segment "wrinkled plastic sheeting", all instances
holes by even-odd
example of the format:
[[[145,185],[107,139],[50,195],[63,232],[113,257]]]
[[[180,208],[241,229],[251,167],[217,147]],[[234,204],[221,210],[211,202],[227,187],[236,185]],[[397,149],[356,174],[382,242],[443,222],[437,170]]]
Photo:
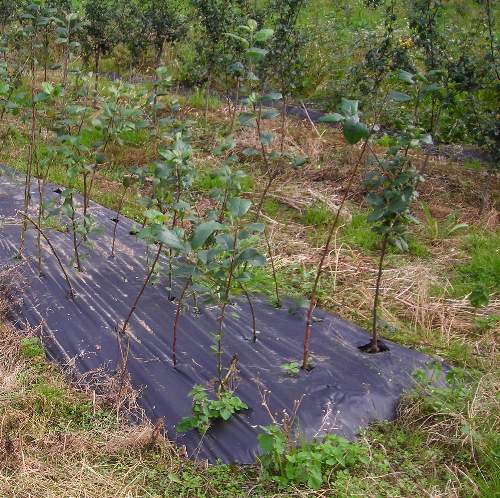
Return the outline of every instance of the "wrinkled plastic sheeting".
[[[280,367],[284,362],[301,361],[305,321],[303,311],[293,314],[285,307],[278,310],[260,298],[255,301],[258,335],[257,343],[252,342],[252,318],[246,301],[231,305],[225,322],[224,365],[237,353],[239,374],[235,393],[250,407],[225,422],[218,422],[202,437],[195,431],[178,435],[174,425],[192,412],[188,393],[194,384],[210,385],[216,376],[216,358],[210,351],[217,325],[217,309],[204,309],[198,314],[188,312],[181,316],[178,331],[177,368],[173,367],[171,356],[171,336],[176,304],[169,300],[164,285],[148,285],[140,305],[130,323],[131,349],[129,369],[133,386],[140,390],[140,403],[152,421],[163,417],[169,438],[186,447],[190,456],[228,462],[253,463],[258,450],[257,434],[272,421],[262,405],[262,392],[267,391],[269,408],[281,418],[283,410],[291,410],[295,400],[302,399],[296,424],[305,438],[315,438],[332,431],[350,438],[373,421],[394,418],[397,405],[403,392],[412,386],[412,372],[429,364],[429,357],[388,341],[390,351],[374,355],[360,352],[358,347],[369,342],[369,336],[360,328],[331,314],[316,309],[311,340],[311,358],[314,368],[295,377],[287,376]],[[109,259],[115,213],[91,202],[91,212],[105,232],[93,241],[94,248],[86,253],[83,263],[86,272],[80,274],[71,268],[72,253],[71,234],[47,229],[47,234],[67,266],[78,297],[75,301],[68,299],[68,288],[54,257],[43,242],[43,278],[36,274],[36,232],[32,228],[27,232],[25,253],[28,257],[23,272],[28,283],[21,308],[17,311],[17,326],[43,324],[45,346],[51,358],[61,363],[72,363],[81,374],[101,367],[113,372],[119,359],[115,325],[124,319],[145,278],[145,244],[129,234],[134,222],[122,217],[117,227],[116,258]],[[0,231],[0,263],[10,264],[18,246],[21,223],[13,221],[23,202],[23,181],[6,168],[0,178],[0,215],[3,221]],[[33,184],[33,205],[37,196]]]

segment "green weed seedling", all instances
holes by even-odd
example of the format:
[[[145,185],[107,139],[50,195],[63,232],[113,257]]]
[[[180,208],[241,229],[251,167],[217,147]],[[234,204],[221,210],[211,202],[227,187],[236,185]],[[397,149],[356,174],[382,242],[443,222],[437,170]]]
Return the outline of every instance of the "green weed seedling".
[[[22,340],[21,343],[21,353],[27,358],[38,358],[44,356],[44,351],[42,343],[38,337],[30,337]]]
[[[285,374],[286,374],[293,377],[298,375],[300,371],[300,364],[297,362],[291,362],[287,363],[282,363],[281,368]]]
[[[232,415],[240,411],[248,408],[248,406],[232,393],[227,391],[222,393],[215,399],[210,399],[205,388],[199,385],[195,385],[189,394],[193,401],[193,416],[182,419],[180,423],[176,425],[177,432],[185,432],[194,428],[203,435],[209,429],[214,421],[220,419],[226,421],[230,419]]]
[[[282,488],[292,484],[298,485],[304,484],[313,489],[319,489],[331,473],[339,470],[350,469],[360,464],[368,464],[368,450],[358,443],[352,443],[341,437],[333,435],[328,435],[318,441],[293,445],[287,444],[287,438],[282,428],[278,425],[262,426],[263,432],[258,436],[259,444],[263,454],[258,458],[263,468],[264,478],[274,481]]]

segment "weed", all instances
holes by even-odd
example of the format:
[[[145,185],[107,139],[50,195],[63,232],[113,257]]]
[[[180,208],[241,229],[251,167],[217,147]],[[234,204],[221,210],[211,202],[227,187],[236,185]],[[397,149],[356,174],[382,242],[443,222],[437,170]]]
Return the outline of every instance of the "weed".
[[[22,340],[21,343],[21,351],[23,355],[27,358],[31,358],[42,357],[44,356],[44,350],[40,340],[38,337],[30,337]]]
[[[210,92],[207,98],[206,89],[200,88],[195,88],[195,90],[188,96],[186,100],[187,104],[197,109],[203,109],[207,108],[208,110],[213,111],[217,109],[221,106],[221,102],[219,98],[216,94]]]
[[[296,362],[291,362],[287,363],[282,363],[281,368],[284,372],[285,373],[290,376],[296,376],[299,374],[300,370],[300,364]]]
[[[237,412],[248,408],[248,406],[232,393],[227,391],[220,394],[217,399],[210,399],[207,394],[206,389],[199,385],[195,385],[188,395],[193,399],[193,416],[184,418],[177,424],[176,429],[179,432],[185,432],[191,429],[197,429],[202,435],[210,428],[214,420],[221,419],[225,421],[229,420],[232,415]]]
[[[319,442],[304,443],[296,447],[287,447],[286,437],[281,427],[274,425],[262,427],[263,431],[258,437],[260,446],[263,452],[260,458],[264,471],[264,477],[277,483],[279,487],[285,487],[291,483],[300,484],[305,484],[313,489],[319,489],[328,475],[333,472],[344,469],[349,469],[361,463],[368,464],[367,449],[356,443],[351,443],[343,438],[333,435],[328,435]]]
[[[322,204],[317,204],[317,205],[307,208],[304,212],[302,216],[301,221],[304,225],[317,227],[321,226],[326,225],[330,222],[332,218],[332,214],[326,205]]]
[[[375,250],[379,242],[379,238],[372,229],[367,219],[367,215],[356,211],[352,216],[351,222],[344,227],[341,233],[342,241],[351,246],[354,246],[362,249],[366,252]]]
[[[462,297],[478,289],[482,290],[483,294],[488,294],[497,290],[500,288],[500,233],[494,233],[490,234],[482,233],[476,233],[469,236],[465,239],[464,250],[470,261],[456,265],[453,275],[451,279],[452,287],[451,295],[454,297]]]

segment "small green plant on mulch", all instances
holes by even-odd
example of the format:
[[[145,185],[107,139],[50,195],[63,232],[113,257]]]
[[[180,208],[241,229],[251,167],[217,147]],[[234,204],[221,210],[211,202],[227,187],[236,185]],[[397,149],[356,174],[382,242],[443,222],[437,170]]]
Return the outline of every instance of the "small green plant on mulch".
[[[177,424],[176,429],[179,432],[185,432],[191,429],[196,429],[203,434],[209,429],[215,420],[220,419],[227,421],[237,412],[249,408],[239,397],[228,391],[221,393],[217,399],[210,399],[205,388],[199,385],[195,385],[188,395],[193,399],[193,404],[192,408],[193,416],[184,418]]]

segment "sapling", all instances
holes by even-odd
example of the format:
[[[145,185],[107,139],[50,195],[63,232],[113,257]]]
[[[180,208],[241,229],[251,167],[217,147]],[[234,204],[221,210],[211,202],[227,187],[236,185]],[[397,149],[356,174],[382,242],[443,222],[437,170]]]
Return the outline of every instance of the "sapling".
[[[159,97],[167,95],[172,85],[172,77],[165,66],[157,66],[155,73],[155,78],[152,85],[152,93],[148,100],[151,106],[152,112],[152,121],[156,128],[158,121],[158,112],[164,109],[164,105],[158,102]]]
[[[113,3],[106,0],[93,0],[85,3],[84,10],[85,17],[83,46],[87,59],[93,56],[94,60],[94,89],[93,106],[97,107],[97,102],[101,56],[109,52],[116,43],[119,36],[117,32],[118,22],[116,22],[118,14]]]
[[[224,328],[227,307],[233,295],[250,277],[248,268],[261,266],[265,264],[265,258],[255,248],[250,245],[252,236],[257,233],[262,233],[264,229],[263,224],[253,223],[246,223],[243,219],[250,208],[251,202],[240,197],[232,197],[226,203],[227,207],[222,226],[219,228],[214,225],[210,228],[219,232],[215,237],[215,245],[208,251],[201,253],[199,258],[209,288],[213,289],[213,297],[219,305],[218,329],[215,335],[215,344],[213,348],[217,359],[217,368],[218,386],[223,390],[222,379],[222,364]]]
[[[178,0],[148,0],[143,4],[144,18],[144,29],[154,48],[155,54],[155,62],[156,66],[160,65],[165,45],[168,42],[172,43],[181,39],[187,33],[186,19],[183,12],[184,4]]]
[[[269,48],[270,52],[266,62],[265,72],[268,74],[268,78],[276,81],[282,98],[280,144],[279,151],[283,153],[286,134],[286,125],[287,103],[292,94],[300,87],[304,72],[304,59],[300,52],[306,42],[304,34],[298,25],[298,18],[307,0],[273,0],[269,6],[269,17],[276,18],[273,25],[274,31]]]
[[[111,249],[110,258],[114,258],[115,254],[115,247],[116,235],[118,224],[120,220],[120,217],[127,193],[130,188],[136,181],[136,177],[134,174],[135,168],[132,170],[132,174],[125,176],[122,181],[123,188],[122,193],[119,200],[116,212],[115,218],[112,220],[114,224],[113,229],[112,242]]]
[[[349,174],[349,180],[339,204],[335,216],[330,224],[326,241],[318,264],[315,278],[311,290],[307,312],[303,350],[302,369],[307,370],[309,367],[309,349],[311,330],[313,319],[313,312],[317,303],[317,290],[323,270],[324,262],[330,250],[330,246],[337,229],[341,213],[350,191],[359,168],[362,163],[374,125],[369,129],[365,124],[360,121],[360,114],[358,110],[358,101],[343,99],[340,108],[341,113],[335,113],[327,115],[321,120],[324,122],[341,122],[343,126],[343,134],[345,139],[349,144],[353,145],[364,139],[363,144],[357,160]]]
[[[68,274],[57,251],[55,247],[45,233],[40,225],[29,216],[23,213],[19,212],[19,215],[26,219],[35,229],[47,243],[57,262],[60,269],[63,274],[65,279],[68,286],[69,297],[73,300],[76,296]]]
[[[45,186],[51,168],[54,164],[58,157],[56,148],[49,146],[43,155],[41,154],[36,164],[36,173],[38,189],[38,211],[37,222],[38,226],[42,226],[42,222],[45,214]],[[40,277],[42,274],[42,262],[41,239],[42,235],[41,231],[38,231],[37,236],[37,248],[38,254],[37,263],[38,273]]]
[[[395,148],[389,152],[388,157],[378,163],[378,168],[368,174],[365,180],[365,185],[368,190],[367,201],[372,210],[367,219],[373,224],[373,230],[382,237],[373,307],[372,334],[372,342],[360,349],[374,353],[387,349],[378,339],[377,315],[381,281],[383,269],[383,264],[389,242],[394,243],[400,250],[405,251],[409,248],[406,240],[407,226],[416,220],[410,213],[410,205],[417,197],[416,186],[422,178],[418,172],[412,165],[408,157],[399,154],[399,150]]]
[[[138,232],[137,236],[145,241],[149,244],[153,244],[157,246],[156,253],[148,271],[144,281],[136,296],[122,325],[117,325],[118,342],[121,356],[119,371],[122,385],[127,368],[128,362],[129,344],[126,332],[130,321],[138,306],[147,286],[151,280],[161,256],[162,251],[164,247],[179,251],[184,250],[185,246],[183,242],[175,231],[167,228],[166,223],[168,219],[167,215],[155,209],[147,209],[144,214],[147,221],[144,227]]]
[[[24,189],[24,203],[23,210],[24,214],[20,237],[20,243],[18,253],[19,257],[23,257],[25,238],[25,233],[27,229],[27,218],[31,201],[31,187],[32,183],[33,167],[35,161],[37,133],[37,110],[36,73],[37,51],[40,45],[39,40],[41,29],[49,21],[43,14],[42,7],[37,4],[31,4],[26,7],[26,11],[21,14],[21,18],[23,22],[22,33],[27,41],[28,58],[30,70],[30,98],[27,103],[29,109],[31,126],[28,151],[28,156]],[[42,91],[39,95],[43,95]]]
[[[71,55],[80,47],[80,43],[77,39],[82,28],[78,14],[73,12],[67,14],[62,18],[54,18],[57,25],[56,29],[58,36],[56,42],[63,47],[63,72],[62,87],[66,86]]]
[[[197,53],[205,70],[205,108],[204,112],[205,124],[207,124],[209,99],[214,77],[214,73],[221,67],[226,67],[225,60],[228,49],[228,40],[225,34],[232,31],[233,27],[237,25],[239,18],[239,7],[240,2],[236,0],[193,0],[195,11],[203,30],[203,34],[200,39]]]
[[[247,157],[260,156],[266,168],[266,182],[258,201],[255,216],[256,223],[260,220],[263,204],[272,185],[281,172],[284,164],[291,164],[295,169],[305,163],[298,158],[283,152],[283,142],[278,150],[272,150],[272,144],[275,137],[271,131],[264,129],[264,121],[275,118],[279,113],[273,109],[263,109],[263,105],[269,104],[273,105],[282,98],[281,92],[264,92],[265,81],[258,78],[257,74],[262,73],[268,50],[264,47],[272,43],[274,31],[266,28],[257,30],[258,25],[255,20],[249,19],[246,24],[239,27],[239,34],[231,33],[226,34],[241,43],[245,49],[245,64],[238,62],[232,63],[237,76],[237,90],[239,94],[241,80],[247,95],[241,102],[251,109],[239,113],[239,120],[241,127],[255,127],[259,149],[247,148],[243,152]],[[276,304],[279,308],[281,302],[272,250],[267,229],[264,233],[270,260],[276,295]]]

